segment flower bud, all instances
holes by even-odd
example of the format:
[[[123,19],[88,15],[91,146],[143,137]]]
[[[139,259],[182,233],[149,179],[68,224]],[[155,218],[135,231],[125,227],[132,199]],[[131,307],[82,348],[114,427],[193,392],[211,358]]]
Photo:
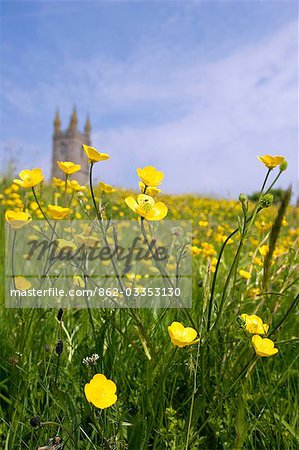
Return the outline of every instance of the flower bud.
[[[243,203],[247,202],[247,196],[243,193],[242,192],[239,196],[239,200],[242,204]]]
[[[259,205],[259,209],[267,208],[272,205],[273,201],[273,195],[271,194],[265,194],[260,198]]]
[[[285,171],[287,168],[288,164],[286,160],[282,162],[279,167],[281,172]]]
[[[81,200],[85,199],[83,198],[85,197],[83,192],[82,191],[78,191],[76,195],[77,199]]]

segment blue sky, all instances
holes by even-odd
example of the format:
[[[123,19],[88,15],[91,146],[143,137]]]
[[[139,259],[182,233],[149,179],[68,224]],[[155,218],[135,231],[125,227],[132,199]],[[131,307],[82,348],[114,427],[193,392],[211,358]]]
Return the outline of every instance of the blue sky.
[[[156,1],[32,2],[9,1],[1,3],[1,130],[0,145],[4,165],[10,156],[14,157],[18,169],[41,166],[49,176],[54,112],[59,107],[63,126],[67,126],[72,107],[76,104],[81,128],[88,112],[91,116],[93,145],[111,154],[111,160],[100,167],[103,181],[126,187],[136,187],[136,167],[151,164],[166,172],[164,187],[168,192],[191,192],[232,196],[258,189],[265,171],[255,156],[266,153],[286,155],[290,165],[280,185],[296,184],[297,178],[298,120],[298,46],[297,3],[282,1],[239,2],[221,1]]]

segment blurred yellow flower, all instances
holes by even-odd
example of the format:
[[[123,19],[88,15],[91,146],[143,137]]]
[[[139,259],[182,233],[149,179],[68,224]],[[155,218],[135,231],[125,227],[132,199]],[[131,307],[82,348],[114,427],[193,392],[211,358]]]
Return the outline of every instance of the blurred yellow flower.
[[[42,169],[39,168],[35,168],[31,170],[24,170],[19,173],[19,175],[20,179],[13,179],[14,183],[22,187],[28,188],[33,187],[39,184],[44,178],[44,174],[42,173]]]
[[[267,245],[263,245],[258,248],[259,252],[262,256],[266,256],[268,254],[269,250],[269,246]]]
[[[69,187],[71,190],[79,192],[80,191],[84,191],[88,188],[86,186],[82,185],[79,184],[77,180],[67,180],[68,189]]]
[[[199,220],[198,224],[199,226],[199,227],[203,228],[208,227],[208,221],[203,220]]]
[[[263,264],[262,259],[256,256],[256,257],[253,258],[253,264],[258,266],[262,266]]]
[[[250,279],[251,275],[250,272],[246,271],[242,269],[240,269],[239,272],[240,276],[245,279]]]
[[[197,255],[201,253],[202,251],[200,248],[195,245],[194,244],[191,248],[192,252],[193,255]]]
[[[216,254],[216,251],[213,245],[207,242],[203,242],[201,245],[202,247],[202,251],[204,256],[209,257],[207,256],[212,256]]]
[[[47,208],[47,210],[51,217],[56,220],[60,220],[65,218],[69,213],[70,212],[70,208],[66,208],[54,205],[49,204]]]
[[[169,327],[168,325],[168,331],[172,344],[179,347],[183,347],[198,343],[200,339],[196,339],[197,337],[197,331],[194,329],[190,327],[185,327],[182,323],[174,321]]]
[[[252,343],[254,347],[255,351],[258,356],[264,357],[268,357],[278,353],[278,349],[274,347],[274,342],[271,340],[267,338],[262,338],[262,337],[258,335],[254,335],[252,338]]]
[[[101,192],[103,192],[107,194],[112,193],[116,191],[116,189],[112,187],[112,186],[101,181],[100,181],[99,185],[98,185]]]
[[[11,190],[15,192],[18,192],[19,190],[19,186],[13,183],[11,185]]]
[[[57,164],[58,166],[65,174],[70,175],[80,170],[81,169],[81,165],[80,164],[76,164],[72,162],[66,161],[65,162],[61,161],[57,161]]]
[[[77,275],[75,275],[73,276],[73,280],[74,286],[75,286],[83,288],[85,285],[84,281],[82,277]]]
[[[110,157],[108,154],[104,153],[99,153],[95,148],[83,144],[83,149],[87,156],[90,163],[94,163],[105,160],[109,159]]]
[[[86,245],[86,246],[94,248],[95,247],[99,245],[99,238],[96,236],[88,235],[88,236],[81,234],[77,234],[77,236],[76,236],[79,242]]]
[[[16,289],[22,290],[26,290],[30,289],[32,285],[31,285],[30,281],[26,280],[25,278],[21,276],[18,276],[14,278],[14,282],[15,282]]]
[[[60,187],[65,186],[65,181],[61,179],[54,177],[53,176],[52,181],[54,186],[56,187]]]
[[[248,289],[247,294],[247,296],[250,298],[254,298],[261,293],[260,289],[256,287],[255,287]]]
[[[285,217],[284,217],[282,222],[282,226],[284,226],[284,227],[288,226],[288,223]]]
[[[96,374],[91,380],[90,382],[86,384],[84,389],[86,398],[88,402],[93,404],[96,407],[102,409],[109,407],[116,403],[117,399],[116,391],[117,389],[116,385],[113,381],[108,379],[102,374]]]
[[[18,229],[29,223],[32,219],[30,215],[26,212],[20,211],[7,210],[5,213],[5,219],[14,229]]]
[[[75,249],[73,250],[77,249],[77,248],[76,244],[72,241],[69,241],[61,238],[59,239],[57,239],[58,245],[58,249],[62,249],[68,247],[66,248]]]
[[[218,260],[216,257],[213,257],[211,261],[211,265],[210,268],[212,273],[215,273],[216,269],[216,267]]]
[[[160,171],[158,171],[155,167],[151,166],[147,166],[142,169],[140,168],[137,169],[137,173],[142,182],[147,186],[154,187],[159,186],[162,182],[164,178],[164,173]]]
[[[29,206],[32,211],[37,211],[39,207],[37,203],[35,201],[31,201]]]
[[[126,276],[130,281],[137,281],[141,279],[142,277],[141,275],[133,273],[127,273]]]
[[[154,221],[157,220],[161,220],[168,214],[168,209],[166,205],[162,202],[156,202],[152,197],[145,194],[139,194],[137,197],[137,201],[132,197],[128,197],[124,200],[129,208],[141,216],[148,220]]]
[[[262,156],[258,156],[258,160],[264,164],[267,168],[271,170],[285,161],[285,158],[281,156],[275,156],[267,155],[267,154]]]
[[[268,332],[269,326],[268,324],[264,324],[262,320],[259,316],[255,315],[242,314],[241,317],[245,322],[245,330],[252,334],[265,334]]]
[[[162,190],[152,186],[146,186],[142,181],[138,183],[139,185],[140,191],[141,193],[145,193],[153,197],[160,193],[161,191]]]

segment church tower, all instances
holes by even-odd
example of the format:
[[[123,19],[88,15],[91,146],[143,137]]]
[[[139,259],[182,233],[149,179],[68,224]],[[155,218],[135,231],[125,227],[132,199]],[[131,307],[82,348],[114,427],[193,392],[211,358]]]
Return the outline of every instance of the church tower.
[[[87,117],[83,133],[78,130],[78,121],[76,109],[74,107],[70,120],[68,128],[64,131],[61,130],[61,123],[58,110],[56,113],[54,121],[53,147],[52,158],[52,177],[63,178],[63,174],[57,165],[57,161],[70,161],[81,165],[81,170],[72,175],[70,179],[76,179],[81,185],[88,184],[88,160],[82,148],[82,144],[91,145],[90,137],[91,127],[89,117]]]

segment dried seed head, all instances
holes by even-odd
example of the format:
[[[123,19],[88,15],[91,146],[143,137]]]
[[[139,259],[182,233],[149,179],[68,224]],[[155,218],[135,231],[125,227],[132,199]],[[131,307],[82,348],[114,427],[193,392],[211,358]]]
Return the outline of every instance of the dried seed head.
[[[63,310],[61,307],[58,312],[57,317],[58,321],[61,321],[63,314]]]
[[[89,357],[85,357],[82,362],[83,364],[88,366],[92,366],[96,365],[98,359],[100,358],[98,354],[93,354]]]
[[[58,342],[57,342],[55,350],[58,355],[60,355],[63,351],[63,344],[62,340],[58,340]]]
[[[30,420],[30,425],[34,428],[36,428],[40,426],[41,421],[39,416],[34,416],[36,417],[32,417]]]

